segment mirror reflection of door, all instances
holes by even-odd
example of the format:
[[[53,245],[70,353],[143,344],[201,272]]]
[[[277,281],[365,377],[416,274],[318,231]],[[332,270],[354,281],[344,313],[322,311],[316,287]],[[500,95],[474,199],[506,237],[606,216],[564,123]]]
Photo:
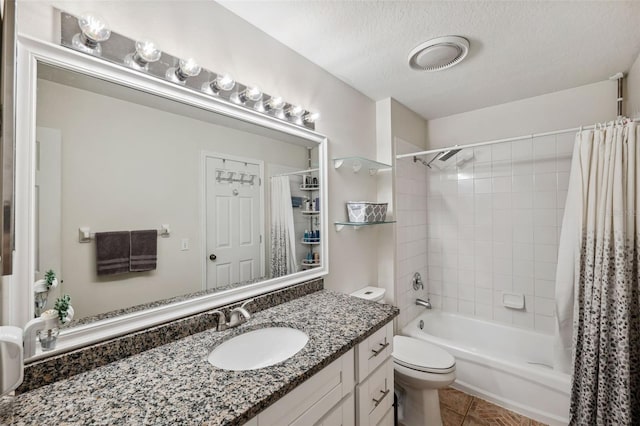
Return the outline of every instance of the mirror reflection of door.
[[[61,185],[62,167],[61,157],[62,153],[62,147],[61,130],[51,128],[37,127],[36,138],[35,167],[35,240],[36,244],[35,259],[35,280],[42,279],[46,271],[51,269],[60,277],[62,273],[62,252],[61,229],[62,207],[61,203],[62,197]]]
[[[262,173],[261,160],[240,160],[205,154],[206,228],[206,289],[214,289],[259,278],[264,275],[264,254],[262,238],[263,232],[262,228],[264,221],[262,203]]]

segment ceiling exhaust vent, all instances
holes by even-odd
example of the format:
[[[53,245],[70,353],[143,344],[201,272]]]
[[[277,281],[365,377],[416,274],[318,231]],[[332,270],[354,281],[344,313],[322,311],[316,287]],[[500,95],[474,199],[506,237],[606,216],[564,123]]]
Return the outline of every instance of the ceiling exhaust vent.
[[[462,61],[467,55],[469,48],[469,41],[463,37],[457,36],[446,36],[433,39],[425,42],[419,45],[412,50],[409,55],[409,64],[412,69],[430,72],[443,70],[451,67]]]

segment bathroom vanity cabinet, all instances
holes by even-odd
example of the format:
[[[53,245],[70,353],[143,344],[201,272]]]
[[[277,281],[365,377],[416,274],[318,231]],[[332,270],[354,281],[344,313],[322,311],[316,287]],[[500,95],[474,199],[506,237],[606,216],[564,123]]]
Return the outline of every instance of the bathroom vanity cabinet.
[[[326,367],[247,423],[253,426],[277,426],[288,425],[305,426],[309,425],[374,426],[393,426],[393,366],[391,357],[393,338],[393,327],[390,322]]]
[[[296,425],[302,426],[321,425],[329,426],[392,425],[393,375],[390,358],[392,351],[392,321],[399,311],[393,306],[374,303],[329,290],[321,290],[255,313],[246,324],[223,331],[210,329],[107,364],[20,394],[10,401],[0,402],[0,424],[90,424],[98,419],[105,423],[119,423],[125,412],[128,424],[189,424],[273,426]],[[207,361],[212,349],[231,338],[253,330],[285,326],[303,331],[310,337],[307,345],[288,360],[256,370],[230,371],[214,367]],[[122,380],[129,374],[136,380]]]

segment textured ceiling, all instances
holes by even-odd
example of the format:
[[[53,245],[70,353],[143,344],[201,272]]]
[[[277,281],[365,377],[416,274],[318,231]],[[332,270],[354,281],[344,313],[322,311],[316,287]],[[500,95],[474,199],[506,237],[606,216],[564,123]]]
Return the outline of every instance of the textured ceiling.
[[[392,97],[427,119],[440,117],[601,81],[618,71],[627,71],[640,52],[640,1],[552,2],[529,1],[521,2],[333,1],[265,1],[219,1],[222,5],[374,100]],[[435,37],[455,34],[468,38],[471,43],[470,53],[462,63],[448,70],[434,73],[427,73],[411,70],[407,64],[407,52],[422,42]]]

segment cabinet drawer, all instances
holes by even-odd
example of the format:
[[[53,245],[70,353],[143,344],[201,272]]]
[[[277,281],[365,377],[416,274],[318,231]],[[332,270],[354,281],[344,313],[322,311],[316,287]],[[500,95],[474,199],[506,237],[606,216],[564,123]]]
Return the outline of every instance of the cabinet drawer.
[[[352,391],[354,384],[354,351],[351,350],[314,375],[257,416],[259,426],[274,426],[293,425],[308,426],[317,422],[347,395]]]
[[[392,354],[393,348],[393,322],[390,322],[370,336],[356,347],[356,362],[357,382],[360,383]]]
[[[375,426],[379,424],[384,424],[383,420],[392,407],[394,395],[394,379],[393,361],[391,358],[387,358],[384,363],[365,380],[356,387],[356,397],[357,401],[356,412],[356,418],[358,426]]]

